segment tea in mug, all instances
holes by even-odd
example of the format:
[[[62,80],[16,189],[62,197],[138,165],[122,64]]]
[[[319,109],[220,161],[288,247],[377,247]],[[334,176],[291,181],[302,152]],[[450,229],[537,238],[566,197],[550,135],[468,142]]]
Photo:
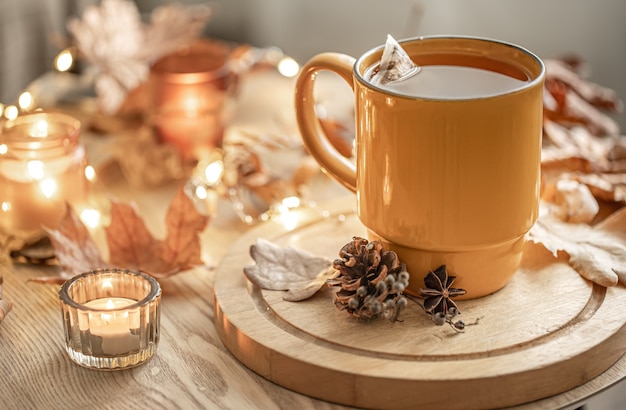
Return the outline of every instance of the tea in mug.
[[[383,89],[400,95],[430,99],[471,99],[487,97],[507,93],[523,87],[528,81],[515,78],[508,75],[485,69],[458,65],[423,65],[418,73],[403,80],[391,82],[377,86]],[[373,72],[378,64],[367,69],[365,78],[371,78]]]

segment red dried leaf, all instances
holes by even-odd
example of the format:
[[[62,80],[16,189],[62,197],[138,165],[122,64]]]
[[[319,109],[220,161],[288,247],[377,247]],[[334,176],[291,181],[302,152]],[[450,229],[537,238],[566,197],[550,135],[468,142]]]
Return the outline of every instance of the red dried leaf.
[[[55,254],[60,264],[63,268],[62,276],[68,278],[93,269],[107,266],[107,263],[103,261],[99,250],[86,228],[72,209],[68,206],[65,216],[56,230],[44,228],[48,234],[52,244],[55,249]]]
[[[157,254],[158,242],[151,234],[148,230],[142,218],[138,216],[133,206],[128,204],[113,202],[111,206],[111,224],[106,229],[111,264],[121,268],[146,270],[149,274]]]
[[[202,264],[201,255],[201,244],[199,240],[199,235],[205,228],[209,222],[209,218],[198,213],[193,203],[185,194],[183,189],[179,189],[171,203],[166,218],[166,223],[167,235],[166,240],[159,244],[158,254],[161,264],[159,272],[153,272],[157,276],[166,276],[174,272],[182,270]]]

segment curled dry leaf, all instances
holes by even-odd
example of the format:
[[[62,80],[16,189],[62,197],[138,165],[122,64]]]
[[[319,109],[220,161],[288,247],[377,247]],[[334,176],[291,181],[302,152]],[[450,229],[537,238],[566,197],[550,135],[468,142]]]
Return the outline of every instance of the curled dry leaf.
[[[560,219],[566,222],[577,223],[590,223],[599,212],[599,205],[587,185],[572,179],[565,175],[560,179],[556,183],[547,187],[546,190],[553,190],[553,192],[544,191],[543,197],[554,204],[554,214]]]
[[[581,124],[590,130],[595,135],[614,135],[619,134],[619,125],[604,111],[615,112],[621,111],[623,105],[615,91],[589,81],[574,66],[563,60],[555,59],[546,59],[545,64],[546,68],[545,95],[545,104],[544,108],[546,119],[568,125],[575,124]]]
[[[620,282],[626,285],[626,208],[622,208],[594,227],[583,223],[576,224],[562,222],[548,212],[543,213],[530,231],[530,239],[536,243],[540,243],[556,256],[561,251],[569,254],[569,263],[581,276],[602,286],[613,286]]]
[[[304,251],[290,246],[284,248],[260,237],[250,248],[250,253],[256,264],[244,268],[244,273],[249,280],[261,288],[271,290],[283,290],[289,292],[282,298],[291,301],[298,301],[306,299],[312,296],[325,284],[326,280],[337,275],[337,271],[332,268],[332,261],[312,255]]]
[[[544,114],[542,158],[542,200],[549,201],[556,198],[566,202],[579,201],[575,198],[567,199],[568,195],[576,196],[581,193],[577,190],[563,191],[559,197],[551,194],[565,173],[568,180],[575,180],[587,186],[596,200],[620,203],[626,202],[626,161],[624,153],[626,145],[626,138],[621,136],[618,124],[609,114],[622,111],[623,104],[615,91],[589,81],[581,67],[585,67],[580,60],[570,58],[558,60],[546,60],[546,79],[544,93]]]

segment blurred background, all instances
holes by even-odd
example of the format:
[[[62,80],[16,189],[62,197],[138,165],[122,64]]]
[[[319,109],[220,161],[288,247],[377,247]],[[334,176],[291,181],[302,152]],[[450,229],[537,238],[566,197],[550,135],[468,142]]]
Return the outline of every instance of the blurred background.
[[[248,43],[259,47],[278,46],[302,63],[316,53],[323,51],[338,51],[357,56],[369,49],[384,42],[387,32],[397,38],[435,34],[458,34],[482,36],[513,42],[528,48],[543,58],[574,54],[585,60],[591,69],[589,79],[615,90],[622,99],[626,99],[626,2],[621,0],[456,0],[216,0],[207,3],[214,6],[215,13],[204,34],[230,41]],[[0,102],[9,103],[14,101],[27,84],[52,67],[53,58],[59,50],[57,38],[66,36],[65,24],[69,15],[81,15],[85,7],[98,0],[0,0]],[[168,2],[162,0],[134,0],[145,16],[155,7]],[[622,113],[616,118],[626,130],[626,116]],[[197,0],[178,0],[186,4],[208,4]]]

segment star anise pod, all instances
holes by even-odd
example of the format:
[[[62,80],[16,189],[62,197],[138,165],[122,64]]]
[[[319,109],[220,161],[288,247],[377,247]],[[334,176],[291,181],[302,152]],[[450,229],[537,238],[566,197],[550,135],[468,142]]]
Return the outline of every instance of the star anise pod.
[[[424,280],[426,287],[419,290],[420,296],[425,298],[423,306],[426,312],[430,314],[437,325],[442,325],[447,322],[451,324],[455,329],[462,330],[465,326],[463,321],[452,322],[452,318],[460,313],[457,305],[451,298],[466,294],[466,290],[458,288],[453,288],[452,285],[456,277],[448,275],[445,264],[433,271],[428,272]]]
[[[400,262],[396,252],[384,250],[380,241],[369,242],[365,239],[358,237],[353,237],[352,241],[342,247],[339,253],[340,259],[333,261],[333,267],[339,271],[339,275],[335,278],[327,280],[327,285],[342,287],[335,293],[334,302],[336,307],[364,320],[371,320],[383,316],[393,322],[397,320],[399,313],[407,306],[407,300],[402,294],[408,284],[409,276],[405,264]]]

